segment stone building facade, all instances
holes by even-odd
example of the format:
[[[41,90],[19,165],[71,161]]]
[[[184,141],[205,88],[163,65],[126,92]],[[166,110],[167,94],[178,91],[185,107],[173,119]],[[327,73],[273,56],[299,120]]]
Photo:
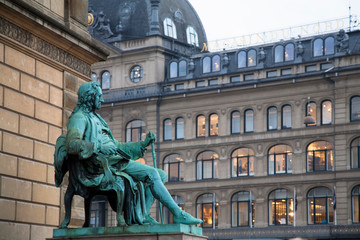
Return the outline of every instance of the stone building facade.
[[[0,0],[0,7],[0,186],[0,239],[17,239],[26,240],[44,239],[52,236],[52,228],[58,227],[63,193],[60,189],[55,187],[53,161],[54,147],[57,138],[65,131],[66,121],[74,106],[77,98],[76,93],[80,84],[90,80],[90,66],[95,62],[105,59],[108,52],[95,44],[88,33],[87,26],[88,1],[48,0],[31,1],[27,0],[16,1]]]

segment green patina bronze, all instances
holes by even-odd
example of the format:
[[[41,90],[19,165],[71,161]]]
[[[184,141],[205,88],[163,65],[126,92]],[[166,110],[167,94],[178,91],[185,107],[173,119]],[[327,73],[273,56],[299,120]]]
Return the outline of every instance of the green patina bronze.
[[[59,137],[56,144],[54,161],[56,186],[60,186],[65,174],[69,171],[69,184],[64,198],[65,206],[65,218],[59,228],[67,228],[70,221],[72,199],[75,194],[83,197],[85,205],[85,220],[84,227],[89,227],[91,198],[96,195],[106,195],[113,210],[117,212],[117,218],[118,226],[123,226],[137,224],[160,224],[150,216],[149,211],[154,201],[154,197],[157,199],[173,213],[175,223],[194,225],[202,222],[179,208],[172,198],[164,185],[166,178],[165,171],[133,161],[143,156],[148,146],[156,140],[155,133],[149,132],[144,141],[124,143],[118,142],[113,136],[108,125],[100,115],[94,112],[100,108],[103,101],[100,85],[96,82],[82,84],[78,91],[78,104],[70,116],[66,134]]]

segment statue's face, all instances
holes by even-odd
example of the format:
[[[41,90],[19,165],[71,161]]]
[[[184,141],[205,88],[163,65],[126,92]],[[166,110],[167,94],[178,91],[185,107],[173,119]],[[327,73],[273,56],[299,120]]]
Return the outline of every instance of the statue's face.
[[[101,105],[102,102],[103,104],[104,100],[102,96],[102,92],[101,88],[98,88],[97,95],[96,93],[94,105],[95,109],[98,109],[96,110],[100,109]]]

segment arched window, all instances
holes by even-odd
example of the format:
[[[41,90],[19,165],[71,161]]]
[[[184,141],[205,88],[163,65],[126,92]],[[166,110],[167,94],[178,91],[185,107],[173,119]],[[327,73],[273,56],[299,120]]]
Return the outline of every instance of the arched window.
[[[211,72],[211,58],[207,56],[208,57],[204,57],[202,63],[203,61],[203,73],[207,73]]]
[[[198,218],[204,221],[203,222],[200,227],[207,228],[218,227],[218,210],[219,202],[217,196],[214,194],[207,193],[209,194],[204,194],[198,197],[197,202],[196,200],[197,214],[197,218]]]
[[[254,201],[253,197],[250,192],[245,191],[241,191],[241,192],[236,193],[232,196],[231,201],[231,213],[232,227],[253,226],[255,222],[255,208]]]
[[[101,76],[101,83],[102,89],[107,90],[105,89],[110,89],[110,82],[111,76],[109,71],[104,71]]]
[[[313,56],[315,57],[324,55],[323,54],[323,40],[319,38],[320,39],[316,39],[313,43]]]
[[[244,113],[244,132],[248,133],[249,132],[253,132],[254,130],[254,111],[251,109],[247,109]]]
[[[209,117],[209,136],[218,136],[218,115],[216,114],[211,114]]]
[[[272,191],[269,195],[269,225],[291,225],[293,224],[294,216],[294,200],[292,194],[291,194],[285,189],[279,189]]]
[[[290,105],[285,105],[282,107],[282,111],[281,122],[282,129],[290,129],[292,126],[292,110]]]
[[[173,218],[173,214],[164,206],[163,207],[163,211],[164,215],[163,220],[164,218],[164,224],[174,224]],[[174,201],[179,207],[182,211],[184,208],[184,202],[182,198],[182,197],[175,195],[170,196],[172,197]]]
[[[325,46],[324,51],[324,55],[330,55],[335,53],[334,46],[334,38],[332,37],[327,37],[325,40],[325,44],[324,44]]]
[[[267,126],[268,131],[275,130],[277,130],[277,108],[273,106],[274,107],[269,107],[267,111],[268,120],[267,123],[268,123]]]
[[[360,137],[356,137],[351,143],[350,153],[351,159],[351,168],[360,168]]]
[[[236,134],[240,133],[240,112],[238,111],[233,111],[231,114],[231,134]]]
[[[197,163],[197,180],[212,179],[213,179],[217,178],[218,164],[219,155],[216,153],[212,151],[204,151],[198,155],[196,159]]]
[[[290,43],[286,45],[285,48],[285,53],[284,58],[285,56],[285,61],[290,61],[294,60],[294,50],[295,48],[293,43]]]
[[[179,63],[179,75],[178,73],[179,77],[181,77],[186,76],[187,72],[187,67],[186,69],[187,65],[187,62],[185,60],[181,60]]]
[[[314,119],[315,121],[315,123],[311,124],[306,124],[306,126],[316,126],[317,118],[316,103],[314,102],[310,102],[309,104],[308,102],[306,106],[305,117],[309,112]]]
[[[146,135],[145,130],[145,124],[143,121],[139,120],[134,120],[130,122],[129,122],[126,127],[126,142],[136,142],[140,141],[145,140]]]
[[[197,118],[196,123],[197,121],[196,130],[196,134],[197,132],[196,136],[199,137],[205,137],[206,127],[205,120],[205,116],[201,115],[197,116]]]
[[[284,61],[284,47],[281,45],[279,45],[275,47],[275,63],[282,62]]]
[[[353,223],[360,223],[360,185],[358,185],[354,187],[351,194],[352,196],[352,218]]]
[[[170,78],[174,78],[178,77],[178,63],[173,61],[173,62],[170,63]]]
[[[234,150],[231,156],[231,169],[232,177],[247,176],[253,176],[254,174],[254,152],[252,149],[248,148],[237,148],[239,149]]]
[[[360,96],[353,96],[350,100],[350,121],[360,121]]]
[[[238,68],[245,68],[246,66],[247,61],[246,56],[246,52],[244,51],[240,51],[238,54]]]
[[[269,175],[291,173],[292,171],[292,149],[289,145],[280,144],[274,146],[269,149],[268,154],[268,168]]]
[[[329,100],[325,100],[327,101],[323,101],[321,105],[322,105],[321,118],[321,124],[324,125],[331,124],[332,122],[332,102]]]
[[[184,139],[184,118],[180,117],[176,119],[175,134],[175,139]]]
[[[169,18],[165,18],[163,22],[164,28],[164,34],[167,36],[177,39],[176,27],[173,21]]]
[[[220,56],[218,55],[214,55],[212,58],[212,72],[220,71]]]
[[[188,26],[186,30],[187,36],[187,42],[190,44],[198,47],[199,45],[198,39],[198,35],[194,28],[190,26]]]
[[[103,195],[97,195],[92,198],[91,203],[91,210],[90,223],[89,227],[104,227],[109,225],[112,223],[108,223],[108,217],[107,219],[108,211],[108,205],[109,205],[107,197]],[[111,222],[111,217],[110,220]]]
[[[172,123],[171,119],[165,119],[163,123],[163,137],[164,141],[172,140]]]
[[[97,74],[94,72],[92,72],[91,77],[92,81],[96,82],[97,80]]]
[[[253,49],[248,51],[247,66],[249,67],[256,66],[257,62],[256,54],[257,56],[256,50]]]
[[[334,222],[334,218],[333,195],[332,191],[326,187],[317,187],[310,190],[307,195],[308,209],[308,224],[323,224],[332,223]]]
[[[325,141],[316,141],[308,145],[307,150],[307,172],[325,171],[329,171],[333,169],[333,148],[331,144],[329,142]]]
[[[168,182],[183,181],[184,179],[184,161],[180,155],[178,154],[172,154],[167,156],[166,156],[163,162],[164,171],[165,171],[168,177]]]

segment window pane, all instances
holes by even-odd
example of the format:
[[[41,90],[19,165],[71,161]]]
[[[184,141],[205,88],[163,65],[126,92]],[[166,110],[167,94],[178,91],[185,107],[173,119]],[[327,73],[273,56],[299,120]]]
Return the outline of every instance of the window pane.
[[[212,160],[207,160],[209,161],[203,161],[203,179],[209,179],[213,178],[213,170],[212,166],[213,162]]]
[[[197,137],[204,137],[205,135],[206,126],[205,125],[205,117],[203,116],[198,116],[197,119]]]
[[[240,51],[238,54],[238,68],[242,68],[246,67],[246,52],[244,51]]]
[[[315,203],[315,223],[327,223],[326,210],[326,198],[316,198],[314,199]]]
[[[181,60],[183,61],[180,61],[179,66],[179,77],[181,77],[186,76],[187,71],[186,68],[187,64],[185,60]]]
[[[214,57],[213,55],[212,62],[212,72],[220,71],[220,57],[219,55],[215,55]]]
[[[284,48],[283,46],[279,45],[275,47],[275,63],[282,62],[283,62]]]
[[[360,162],[359,155],[360,157],[359,153],[360,143],[360,138],[356,138],[356,139],[352,141],[351,146],[351,167],[354,168],[359,168],[359,160]]]
[[[184,139],[184,118],[177,118],[176,123],[176,139]]]
[[[275,224],[278,225],[283,225],[287,224],[287,207],[286,200],[282,199],[283,200],[277,200],[275,204],[275,209],[276,213],[275,218]]]
[[[333,37],[329,37],[325,39],[325,50],[324,48],[325,55],[335,54],[334,53],[334,39]]]
[[[352,196],[352,203],[353,215],[352,213],[353,217],[353,223],[359,223],[360,221],[360,209],[359,211],[360,203],[360,198],[359,200],[360,196],[358,195],[354,195],[356,196]]]
[[[96,83],[97,79],[97,74],[93,72],[92,71],[91,77],[92,81],[95,81]]]
[[[170,119],[166,119],[165,121],[164,119],[164,140],[171,140],[172,138],[172,121]]]
[[[189,26],[188,26],[186,30],[187,34],[187,42],[192,45],[199,46],[198,40],[198,36],[197,33],[193,27]]]
[[[282,108],[282,128],[284,129],[293,127],[292,126],[292,119],[291,106],[287,105]]]
[[[310,102],[312,103],[307,104],[306,111],[306,116],[308,113],[309,112],[314,119],[315,121],[315,123],[311,124],[307,124],[307,126],[315,126],[317,121],[316,118],[317,117],[316,114],[317,116],[316,111],[317,113],[316,108],[316,104],[314,102]]]
[[[251,50],[249,51],[248,52],[248,60],[247,64],[249,66],[247,67],[256,66],[257,62],[255,61],[257,61],[256,56],[256,52],[255,50]]]
[[[139,120],[134,120],[127,124],[126,131],[126,142],[136,142],[142,140],[144,140],[146,135],[145,130],[145,124],[143,121]]]
[[[233,202],[232,205],[232,227],[237,227],[238,225],[238,211],[237,202]]]
[[[237,163],[237,158],[232,158],[232,166],[231,164],[232,168],[232,177],[236,177],[238,176],[237,171],[238,167],[237,169],[237,165],[238,161]]]
[[[248,110],[246,111],[245,112],[245,132],[253,132],[254,128],[253,120],[254,118],[254,114],[253,110]]]
[[[351,117],[350,115],[351,121],[360,121],[360,97],[358,96],[354,97],[352,97],[351,100]]]
[[[322,56],[323,54],[323,40],[321,39],[316,39],[313,44],[313,52],[314,56],[313,54],[314,57],[318,56]]]
[[[322,104],[322,124],[331,124],[332,122],[332,106],[331,101],[324,101]]]
[[[285,168],[286,170],[285,166],[286,156],[285,154],[276,154],[275,157],[275,162],[276,166],[275,167],[276,173],[285,173]]]
[[[276,130],[277,128],[277,108],[275,107],[270,107],[268,110],[268,130]]]
[[[314,159],[314,171],[324,171],[325,169],[325,152],[323,151],[314,151],[315,154]]]
[[[238,202],[239,212],[238,216],[238,220],[239,226],[248,226],[249,224],[249,203],[247,202]]]
[[[197,180],[199,180],[203,179],[202,174],[202,161],[197,161]]]
[[[233,134],[240,133],[240,112],[236,111],[234,112],[232,112],[231,117],[231,133]]]
[[[287,44],[285,47],[285,61],[290,61],[294,60],[294,44],[290,43],[291,44]]]
[[[210,122],[209,120],[210,124],[209,128],[210,134],[208,135],[213,136],[217,136],[218,134],[218,115],[216,114],[211,114],[210,117]]]
[[[205,57],[203,60],[203,73],[209,73],[211,68],[210,69],[211,65],[210,67],[211,62],[209,61],[211,61],[210,57]]]
[[[273,154],[268,156],[269,158],[269,174],[272,175],[274,174],[275,165],[274,164],[275,155],[274,156]]]
[[[170,78],[176,78],[178,75],[177,76],[178,66],[177,62],[172,62],[170,65]]]
[[[176,29],[174,22],[169,18],[165,18],[164,21],[164,33],[165,35],[176,39],[177,38]]]
[[[110,75],[109,71],[104,71],[102,74],[101,81],[102,89],[109,89],[110,87]]]
[[[213,204],[211,203],[207,203],[209,204],[203,204],[203,210],[202,208],[203,216],[203,227],[212,227],[213,225]]]
[[[269,218],[269,224],[271,225],[275,225],[276,221],[275,216],[275,203],[276,205],[275,201],[269,201],[269,206],[270,204],[269,209],[270,209]]]

